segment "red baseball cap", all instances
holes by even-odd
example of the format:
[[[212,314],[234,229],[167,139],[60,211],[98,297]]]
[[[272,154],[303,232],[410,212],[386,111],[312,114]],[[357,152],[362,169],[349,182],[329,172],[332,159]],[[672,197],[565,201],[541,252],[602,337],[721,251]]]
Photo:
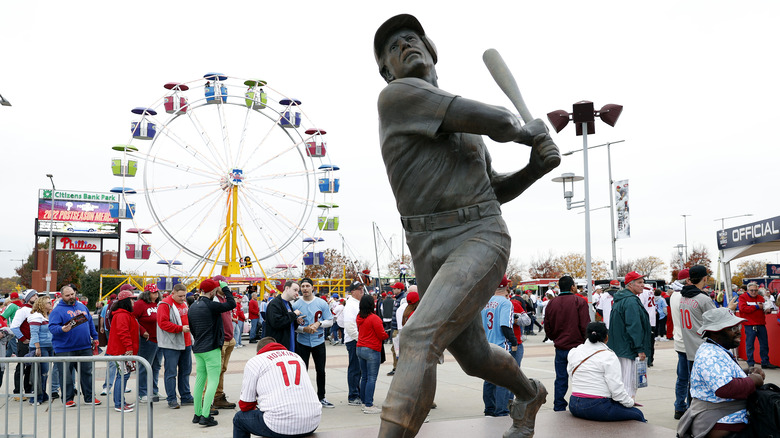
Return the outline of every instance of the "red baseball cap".
[[[682,280],[690,278],[689,269],[686,268],[678,272],[677,280]]]
[[[405,289],[405,285],[401,282],[396,282],[392,287],[392,289],[401,289],[401,290]]]
[[[609,284],[611,285],[609,286],[614,286],[619,287],[620,285],[620,281],[615,279],[616,280],[611,280]]]
[[[204,292],[210,292],[215,289],[219,287],[219,283],[216,281],[212,279],[205,279],[200,283],[199,288]]]
[[[633,281],[644,277],[645,276],[641,275],[635,271],[633,271],[626,274],[625,279],[625,283],[627,284]]]
[[[9,297],[11,300],[15,300],[19,299],[19,294],[16,292],[12,292]]]
[[[499,285],[499,288],[502,288],[507,287],[507,286],[509,282],[508,278],[504,275]]]
[[[118,296],[118,300],[120,301],[127,298],[134,298],[134,293],[129,290],[124,290],[120,292]]]
[[[417,292],[412,291],[407,294],[407,303],[412,304],[417,303],[419,300],[419,293]]]

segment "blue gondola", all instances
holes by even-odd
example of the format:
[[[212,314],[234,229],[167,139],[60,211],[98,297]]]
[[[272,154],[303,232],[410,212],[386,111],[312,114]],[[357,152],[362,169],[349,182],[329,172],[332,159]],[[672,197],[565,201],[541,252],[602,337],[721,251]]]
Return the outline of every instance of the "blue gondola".
[[[207,73],[204,77],[207,81],[205,87],[205,95],[207,103],[225,103],[227,99],[227,88],[220,82],[226,80],[227,76],[220,73]]]
[[[298,109],[298,106],[301,105],[301,101],[296,99],[283,99],[278,102],[286,107],[281,114],[281,118],[279,122],[280,126],[287,128],[296,128],[300,127],[301,119],[301,113]]]

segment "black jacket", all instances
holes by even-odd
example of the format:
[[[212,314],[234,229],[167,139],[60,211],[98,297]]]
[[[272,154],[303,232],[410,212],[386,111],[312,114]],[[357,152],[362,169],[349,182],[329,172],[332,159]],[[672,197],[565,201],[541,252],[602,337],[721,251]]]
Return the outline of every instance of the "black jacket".
[[[281,297],[281,293],[268,303],[266,311],[266,336],[272,337],[279,343],[289,350],[292,350],[294,339],[290,337],[294,335],[293,330],[298,327],[297,319],[298,317],[292,310],[288,310],[285,305],[285,301]]]
[[[224,331],[221,316],[222,312],[227,312],[232,310],[237,306],[232,293],[227,286],[222,289],[227,301],[224,303],[216,302],[202,295],[188,310],[188,319],[193,342],[192,349],[193,353],[203,353],[217,349],[221,349],[224,342]]]

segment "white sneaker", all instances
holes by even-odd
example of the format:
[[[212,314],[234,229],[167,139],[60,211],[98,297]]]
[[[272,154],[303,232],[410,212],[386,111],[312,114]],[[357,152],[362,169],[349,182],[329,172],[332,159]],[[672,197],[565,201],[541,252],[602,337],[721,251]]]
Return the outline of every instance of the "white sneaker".
[[[105,396],[107,395],[107,391],[104,387],[100,394],[101,396]]]
[[[380,414],[382,409],[376,406],[372,406],[370,407],[363,407],[361,411],[365,414]]]
[[[137,400],[141,403],[148,403],[149,401],[149,397],[147,396],[142,396]]]

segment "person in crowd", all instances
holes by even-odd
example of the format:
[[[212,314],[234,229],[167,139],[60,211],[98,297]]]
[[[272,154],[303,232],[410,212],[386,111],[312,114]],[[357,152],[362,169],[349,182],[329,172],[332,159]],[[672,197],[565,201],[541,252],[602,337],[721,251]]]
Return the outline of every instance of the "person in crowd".
[[[523,304],[524,300],[519,295],[515,295],[511,300],[513,308],[513,322],[512,329],[518,344],[516,350],[512,353],[519,367],[521,365],[524,352],[523,339],[524,332],[525,327],[532,326],[531,320],[528,316],[527,311]],[[518,288],[515,293],[521,293]]]
[[[359,334],[356,346],[356,353],[359,363],[361,376],[359,394],[360,399],[363,403],[362,412],[366,414],[381,414],[381,409],[373,404],[376,381],[381,361],[381,352],[383,341],[389,337],[385,330],[381,318],[374,313],[375,308],[374,297],[365,293],[359,301],[359,313],[355,319]]]
[[[406,294],[406,304],[398,310],[401,311],[401,316],[399,322],[399,341],[401,332],[402,334],[403,326],[406,325],[409,319],[418,307],[420,299],[418,291],[416,285],[411,285],[409,289]],[[398,351],[400,356],[400,342]]]
[[[672,332],[673,330],[674,348],[678,358],[677,367],[677,375],[675,387],[674,418],[679,420],[687,409],[690,404],[691,400],[689,389],[689,380],[690,370],[682,333],[682,314],[680,311],[680,307],[682,296],[681,292],[683,287],[690,284],[689,276],[689,269],[683,269],[678,272],[676,281],[671,284],[673,292],[670,298],[670,308],[673,324]]]
[[[394,297],[390,294],[383,294],[383,298],[381,301],[381,309],[382,309],[380,314],[382,318],[385,329],[389,332],[391,329],[392,318],[394,307]]]
[[[619,358],[624,386],[629,396],[635,397],[637,389],[637,371],[635,359],[638,357],[641,362],[646,360],[651,348],[652,336],[648,313],[638,297],[644,290],[644,277],[633,270],[625,275],[625,289],[615,292],[613,306],[610,314],[609,337],[607,344]]]
[[[344,340],[348,355],[348,368],[347,372],[348,392],[348,404],[351,406],[362,406],[360,394],[361,370],[356,352],[359,335],[359,331],[357,325],[357,319],[360,309],[360,301],[365,293],[364,285],[358,281],[353,281],[348,288],[349,297],[347,301],[343,312],[344,322]]]
[[[116,362],[117,370],[113,384],[113,399],[115,412],[133,412],[134,404],[124,401],[125,390],[131,372],[126,368],[125,361],[121,359],[121,356],[137,355],[139,350],[140,326],[133,313],[133,307],[134,293],[128,290],[120,292],[111,309],[111,330],[105,355],[120,357]]]
[[[320,424],[322,409],[310,380],[304,372],[304,363],[297,354],[289,351],[271,337],[266,337],[259,340],[257,345],[258,353],[247,362],[244,370],[239,405],[240,411],[233,416],[233,438],[248,438],[252,435],[279,438],[297,438],[311,435]]]
[[[236,302],[226,282],[218,282],[213,279],[205,279],[199,285],[201,292],[200,297],[189,309],[189,318],[191,333],[193,340],[193,351],[195,355],[197,376],[194,391],[194,416],[192,422],[208,427],[215,426],[219,423],[213,417],[219,411],[212,411],[212,402],[216,400],[215,395],[220,379],[220,370],[223,365],[222,360],[222,352],[225,341],[223,332],[225,328],[222,322],[222,315],[229,314],[236,306]],[[226,299],[224,303],[214,300],[217,292],[221,290]]]
[[[343,344],[344,342],[343,326],[344,322],[343,315],[344,306],[346,302],[345,300],[340,298],[337,294],[333,294],[337,296],[334,300],[335,304],[331,308],[334,322],[331,331],[331,345]]]
[[[658,341],[664,342],[668,341],[666,335],[666,331],[668,312],[668,305],[666,301],[662,296],[662,289],[655,289],[655,300],[657,312],[656,316],[657,320],[656,325],[656,329],[654,333],[655,339]]]
[[[390,327],[391,331],[391,336],[394,341],[391,347],[391,352],[393,359],[393,369],[386,375],[393,376],[397,367],[398,357],[397,348],[396,348],[398,332],[398,324],[397,315],[399,307],[405,302],[406,294],[406,287],[404,283],[400,282],[396,282],[392,287],[392,294],[394,298],[394,304]]]
[[[517,340],[512,329],[513,321],[513,308],[508,295],[508,280],[504,275],[494,294],[481,312],[482,324],[489,343],[512,353],[517,349]],[[483,386],[484,415],[489,416],[500,417],[509,415],[509,403],[512,397],[512,393],[509,389],[496,384],[491,381],[485,380]]]
[[[18,342],[17,345],[17,357],[24,357],[29,353],[30,335],[30,330],[29,323],[27,319],[31,312],[34,303],[38,297],[38,292],[33,289],[29,289],[24,292],[22,299],[22,305],[16,310],[9,326]],[[33,383],[31,377],[31,367],[25,367],[21,364],[18,364],[14,373],[14,393],[19,394],[21,389],[25,395],[33,392]]]
[[[261,324],[260,315],[260,307],[259,303],[257,299],[257,292],[252,292],[248,304],[248,315],[250,323],[249,343],[253,344],[257,343],[259,337],[259,333],[258,329]]]
[[[92,356],[99,342],[95,326],[91,321],[90,313],[86,306],[77,300],[75,289],[65,285],[61,290],[61,301],[54,307],[49,315],[49,329],[52,335],[52,343],[55,356]],[[91,404],[99,405],[103,402],[93,396],[93,364],[89,362],[66,362],[57,371],[60,384],[65,390],[63,401],[66,407],[76,407],[78,403],[74,402],[75,381],[70,377],[75,371],[79,371],[80,390],[85,402]],[[68,375],[68,379],[63,381],[64,375]]]
[[[690,407],[681,418],[677,430],[679,437],[742,437],[753,436],[748,429],[747,399],[759,387],[764,384],[765,374],[761,368],[754,367],[745,372],[739,365],[730,350],[738,348],[741,340],[741,323],[747,319],[735,317],[729,309],[723,307],[707,310],[702,316],[702,322],[697,331],[705,340],[697,350],[690,377],[692,401]],[[693,272],[690,277],[695,280]]]
[[[152,391],[149,391],[146,366],[138,366],[138,377],[139,381],[138,400],[142,403],[146,403],[151,399],[155,402],[159,401],[158,380],[162,359],[162,351],[158,348],[157,335],[158,318],[157,307],[160,301],[160,293],[154,282],[146,285],[133,306],[133,315],[139,322],[141,329],[141,336],[139,342],[138,355],[147,360],[151,365]]]
[[[765,299],[761,294],[757,282],[750,282],[747,286],[747,292],[738,298],[739,315],[747,319],[744,325],[746,342],[745,344],[748,366],[752,367],[755,363],[755,342],[758,338],[759,348],[759,355],[761,359],[761,367],[764,369],[776,369],[778,367],[770,363],[769,356],[769,345],[765,315],[771,312],[771,308],[765,308]]]
[[[615,421],[634,420],[646,422],[644,415],[635,405],[634,399],[628,395],[623,384],[618,357],[606,344],[609,336],[607,326],[602,322],[589,322],[585,330],[588,339],[582,344],[570,350],[567,356],[567,372],[571,378],[571,394],[568,408],[573,416],[594,421]]]
[[[293,309],[301,312],[300,315],[304,317],[305,325],[299,326],[297,330],[296,351],[301,357],[308,371],[310,355],[313,359],[316,372],[317,394],[323,408],[336,408],[333,404],[326,399],[325,394],[325,366],[326,362],[325,329],[332,326],[333,317],[326,301],[317,298],[313,292],[314,288],[313,281],[309,278],[303,278],[300,283],[302,298],[293,303]]]
[[[157,308],[157,337],[158,347],[162,352],[164,360],[164,383],[168,408],[177,409],[182,405],[191,405],[195,403],[190,388],[189,379],[192,368],[192,341],[190,331],[186,298],[187,291],[185,285],[178,284],[173,287],[172,294],[160,301]],[[181,405],[176,392],[178,388]]]
[[[555,350],[555,370],[556,374],[553,407],[553,411],[565,411],[567,406],[565,396],[568,389],[568,380],[569,376],[567,370],[569,350],[585,342],[585,331],[590,319],[587,301],[582,299],[576,295],[577,288],[573,278],[569,276],[562,276],[558,282],[561,292],[558,297],[554,299],[547,305],[545,320],[545,331],[548,337],[554,342]]]
[[[295,331],[298,326],[305,323],[304,319],[300,310],[294,310],[291,303],[299,297],[300,284],[296,281],[288,280],[285,284],[283,292],[269,302],[266,314],[266,335],[272,337],[290,351],[295,351]]]
[[[232,311],[233,331],[233,337],[235,340],[235,348],[243,348],[244,346],[242,340],[244,325],[247,319],[246,315],[243,311],[241,302],[242,300],[242,295],[237,293],[233,295],[237,305]]]
[[[99,318],[99,329],[104,336],[107,342],[110,336],[110,329],[112,320],[111,313],[113,306],[117,299],[117,294],[111,293],[109,298],[101,313],[101,318]],[[106,374],[100,395],[107,395],[114,381],[117,370],[116,366],[116,362],[110,361],[106,367]],[[120,286],[119,293],[126,291],[134,292],[137,288],[129,282]]]
[[[52,301],[46,293],[44,296],[38,298],[32,306],[32,310],[27,319],[30,331],[30,344],[34,349],[34,357],[50,357],[54,355],[51,332],[48,327],[48,319],[49,315],[52,310]],[[49,400],[49,397],[46,391],[49,367],[48,363],[43,362],[33,366],[33,369],[38,369],[38,373],[36,393],[35,397],[29,400],[31,404],[34,403],[40,404]]]
[[[224,375],[227,370],[230,358],[237,342],[234,336],[234,324],[232,312],[224,312],[220,314],[223,326],[223,330],[224,342],[221,347],[221,368],[219,376],[219,380],[213,402],[213,407],[219,409],[226,409],[231,410],[235,408],[236,404],[229,401],[224,391]],[[227,294],[232,294],[229,288],[218,288],[213,298],[214,301],[224,304],[228,302]],[[227,279],[223,275],[218,275],[212,278],[212,279],[218,282],[223,282],[227,283]]]
[[[609,328],[610,318],[613,302],[614,304],[614,294],[620,289],[620,280],[614,279],[610,281],[608,288],[603,291],[599,300],[599,303],[596,309],[597,313],[600,314],[605,325]]]

